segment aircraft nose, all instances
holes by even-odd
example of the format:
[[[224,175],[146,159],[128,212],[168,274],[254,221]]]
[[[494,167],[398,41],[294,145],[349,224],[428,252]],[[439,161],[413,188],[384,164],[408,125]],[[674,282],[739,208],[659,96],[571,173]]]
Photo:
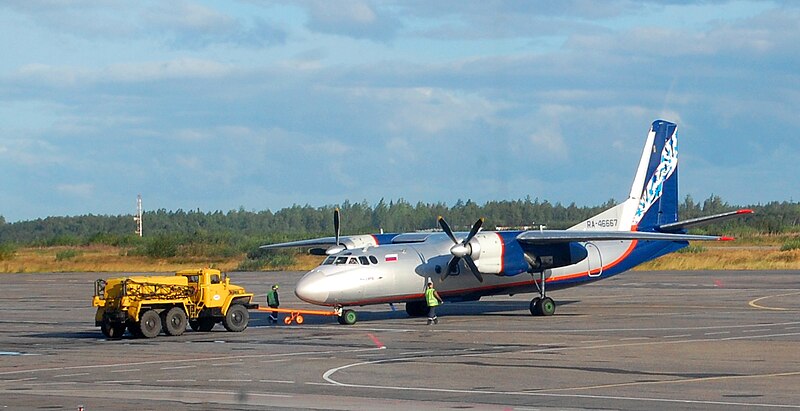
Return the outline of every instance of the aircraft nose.
[[[325,304],[329,296],[328,288],[325,283],[325,278],[324,274],[318,271],[313,271],[308,273],[299,280],[296,286],[295,293],[297,297],[304,301],[314,304]]]

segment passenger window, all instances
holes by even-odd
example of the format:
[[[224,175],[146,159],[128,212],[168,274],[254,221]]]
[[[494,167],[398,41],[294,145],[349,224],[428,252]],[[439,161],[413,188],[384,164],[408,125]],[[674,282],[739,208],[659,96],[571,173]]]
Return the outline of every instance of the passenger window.
[[[358,264],[358,260],[354,257],[351,257],[349,260],[349,264]]]
[[[373,264],[378,264],[378,260],[375,256],[371,255],[369,257],[369,261]]]
[[[359,260],[362,265],[369,265],[369,261],[367,257],[365,256],[359,256]]]

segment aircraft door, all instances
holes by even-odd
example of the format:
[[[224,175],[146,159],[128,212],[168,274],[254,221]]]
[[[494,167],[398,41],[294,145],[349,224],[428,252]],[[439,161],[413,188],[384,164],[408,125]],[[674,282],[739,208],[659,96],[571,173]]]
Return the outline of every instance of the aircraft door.
[[[584,245],[588,253],[587,262],[587,272],[589,277],[598,277],[602,275],[603,267],[602,255],[599,248],[593,243],[588,242]]]

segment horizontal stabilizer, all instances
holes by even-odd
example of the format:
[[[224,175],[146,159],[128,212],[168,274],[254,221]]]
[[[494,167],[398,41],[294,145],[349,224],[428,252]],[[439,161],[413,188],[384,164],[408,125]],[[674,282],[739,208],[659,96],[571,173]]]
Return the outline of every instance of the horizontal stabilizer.
[[[572,242],[597,241],[620,240],[638,240],[661,241],[705,241],[726,240],[729,238],[718,236],[694,235],[651,232],[625,231],[588,231],[566,230],[535,230],[522,232],[517,236],[517,240],[523,243],[530,244],[550,244]]]
[[[656,227],[657,230],[663,232],[674,232],[693,227],[722,221],[754,213],[753,210],[747,209],[742,209],[740,210],[723,213],[710,216],[700,217],[663,225]]]

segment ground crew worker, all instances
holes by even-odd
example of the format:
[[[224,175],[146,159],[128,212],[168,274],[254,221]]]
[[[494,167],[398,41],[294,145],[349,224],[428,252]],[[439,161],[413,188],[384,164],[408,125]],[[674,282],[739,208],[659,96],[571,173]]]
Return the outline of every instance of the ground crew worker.
[[[267,295],[267,305],[272,308],[278,308],[280,303],[278,293],[278,285],[274,284],[271,288]],[[274,324],[278,322],[278,311],[272,311],[269,317],[269,323]]]
[[[442,303],[443,301],[436,290],[434,289],[432,280],[427,283],[427,287],[425,291],[425,297],[427,305],[429,309],[428,316],[427,325],[430,325],[431,323],[438,324],[438,319],[435,311],[436,307]]]

